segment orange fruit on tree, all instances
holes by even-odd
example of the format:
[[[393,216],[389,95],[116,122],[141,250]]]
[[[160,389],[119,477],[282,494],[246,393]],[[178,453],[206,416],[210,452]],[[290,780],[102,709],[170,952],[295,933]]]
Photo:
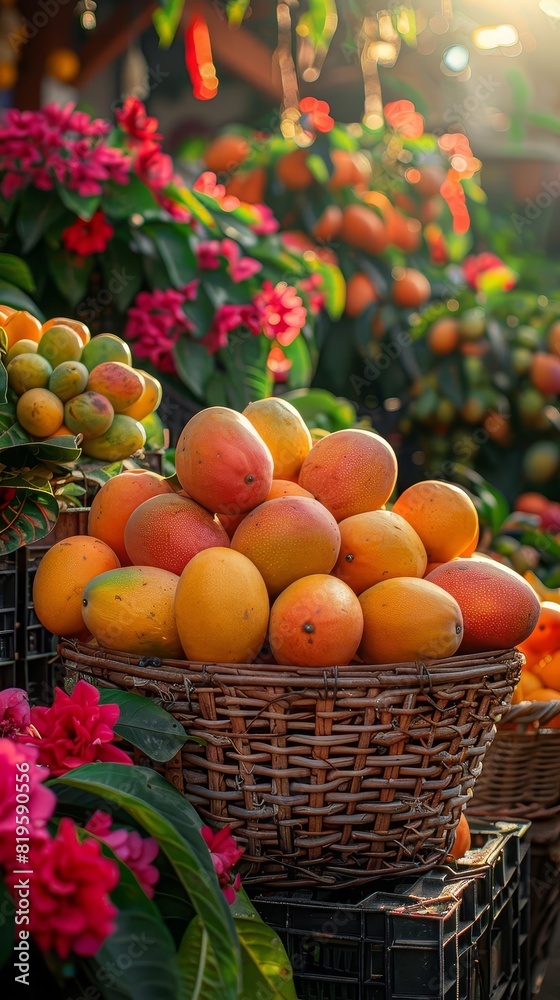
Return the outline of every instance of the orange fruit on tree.
[[[227,194],[233,197],[237,197],[240,201],[250,204],[264,203],[265,194],[268,177],[266,170],[262,166],[238,173],[229,178],[226,184],[226,188]]]
[[[124,533],[127,521],[134,511],[148,499],[157,496],[173,494],[173,490],[169,483],[160,475],[147,470],[135,469],[120,473],[107,481],[95,495],[92,502],[88,519],[88,535],[101,539],[113,549],[123,566],[131,563],[124,542]]]
[[[276,663],[303,667],[322,668],[348,664],[355,656],[362,635],[363,617],[358,599],[351,589],[340,580],[325,574],[314,574],[295,581],[276,598],[270,613],[269,641]]]
[[[18,310],[11,313],[3,320],[2,324],[6,332],[8,341],[7,345],[9,350],[16,342],[24,339],[33,341],[38,344],[40,341],[43,333],[41,323],[35,316],[24,310]]]
[[[386,226],[375,209],[359,203],[354,203],[347,206],[343,211],[343,218],[340,233],[341,238],[349,245],[373,255],[379,255],[386,249],[387,241]]]
[[[427,579],[445,590],[457,600],[463,615],[463,638],[460,649],[461,654],[473,653],[514,647],[529,636],[538,621],[540,606],[537,596],[528,583],[515,571],[490,559],[468,559],[454,559],[434,570]]]
[[[472,840],[470,827],[465,813],[463,811],[456,829],[453,843],[450,852],[450,856],[455,860],[461,859],[470,849]]]
[[[273,478],[288,479],[297,477],[304,459],[311,449],[312,441],[308,428],[298,410],[288,401],[279,397],[269,397],[248,404],[243,413],[267,446],[273,459]]]
[[[95,577],[120,565],[118,558],[111,548],[101,540],[84,535],[77,535],[61,540],[46,551],[38,566],[33,585],[33,600],[35,611],[42,625],[49,631],[57,635],[71,637],[83,634],[86,628],[82,614],[82,594],[85,586]]]
[[[276,163],[276,175],[288,190],[302,190],[308,187],[313,181],[313,176],[307,165],[307,150],[303,149],[297,149],[281,156]]]
[[[40,438],[51,437],[60,427],[64,421],[64,406],[57,396],[45,388],[31,388],[22,394],[18,401],[16,409],[17,419],[21,425],[30,435]]]
[[[416,218],[411,218],[404,215],[395,208],[390,218],[390,223],[387,228],[388,241],[406,253],[411,253],[418,250],[422,241],[422,227],[420,221]]]
[[[100,645],[138,656],[154,656],[172,658],[181,658],[183,654],[175,619],[174,603],[179,580],[178,576],[160,568],[151,566],[127,566],[116,569],[112,569],[95,577],[84,587],[82,596],[83,618],[88,629]]]
[[[533,355],[530,372],[530,378],[534,387],[545,395],[556,395],[560,394],[560,358],[555,355],[544,352],[537,352]]]
[[[204,162],[209,169],[217,174],[225,172],[230,173],[237,169],[248,157],[250,150],[250,144],[244,137],[236,134],[228,133],[219,136],[209,143],[203,155]]]
[[[355,515],[341,521],[339,525],[341,541],[340,550],[333,574],[346,583],[358,594],[385,579],[396,577],[423,577],[427,562],[426,551],[419,537],[412,527],[399,515],[387,510],[377,510]]]
[[[255,565],[243,554],[231,548],[215,547],[200,551],[190,560],[180,577],[175,600],[175,613],[179,634],[186,656],[193,661],[233,663],[250,663],[257,657],[266,635],[269,613],[269,599],[265,583]]]
[[[333,149],[330,154],[334,170],[327,183],[327,187],[332,191],[339,190],[343,187],[348,186],[359,188],[367,184],[371,176],[371,166],[366,156],[361,152],[352,152],[345,150]]]
[[[61,325],[69,327],[77,333],[81,340],[84,347],[90,341],[91,337],[90,331],[86,324],[76,319],[65,317],[56,317],[50,319],[43,324],[42,329],[44,333],[52,327]]]
[[[266,498],[267,501],[285,496],[299,496],[314,499],[313,495],[309,492],[290,480],[278,479],[274,479],[271,486],[268,496]]]
[[[463,619],[458,602],[448,593],[428,580],[411,577],[387,579],[371,587],[362,593],[359,598],[364,617],[364,631],[359,653],[365,663],[384,664],[450,657],[455,653],[461,642],[463,631]]]
[[[178,440],[175,459],[177,476],[184,490],[194,499],[213,513],[240,514],[248,511],[264,501],[271,487],[273,475],[273,458],[268,448],[246,416],[225,407],[216,406],[205,409],[194,415],[187,423]]]
[[[337,521],[361,513],[381,508],[392,494],[397,478],[397,461],[394,451],[388,443],[378,435],[364,429],[346,429],[333,432],[315,443],[311,451],[304,461],[299,475],[299,485],[306,489],[333,514]]]
[[[459,556],[471,543],[478,528],[478,514],[473,502],[464,490],[452,484],[436,480],[426,480],[414,484],[403,492],[394,503],[393,511],[401,515],[413,527],[420,537],[426,549],[428,560],[445,562]]]
[[[225,529],[218,519],[194,501],[174,494],[163,494],[146,500],[132,512],[125,526],[124,541],[129,560],[135,565],[155,566],[179,575],[190,560],[196,553],[211,546],[229,546],[229,540]]]
[[[444,316],[434,322],[430,327],[427,334],[427,342],[429,347],[434,354],[441,355],[446,355],[457,349],[460,341],[460,335],[459,326],[456,319]]]
[[[336,239],[340,232],[343,216],[342,209],[337,205],[333,204],[326,207],[323,212],[314,225],[312,231],[316,240],[321,243],[329,243]]]
[[[555,651],[544,655],[531,668],[531,673],[538,687],[551,688],[560,690],[560,648],[555,646]]]
[[[407,309],[416,309],[428,301],[431,295],[431,285],[427,278],[418,269],[408,268],[396,268],[393,275],[394,281],[391,292],[393,301],[397,306]]]
[[[335,564],[340,546],[340,534],[338,526],[332,514],[316,500],[303,497],[281,497],[262,504],[247,515],[237,529],[232,539],[231,547],[251,559],[262,575],[270,595],[275,596],[297,579],[316,573],[329,573]]]
[[[378,295],[375,287],[369,276],[362,272],[356,272],[349,279],[346,286],[346,296],[345,311],[348,316],[355,318],[359,316],[365,309],[378,300]]]

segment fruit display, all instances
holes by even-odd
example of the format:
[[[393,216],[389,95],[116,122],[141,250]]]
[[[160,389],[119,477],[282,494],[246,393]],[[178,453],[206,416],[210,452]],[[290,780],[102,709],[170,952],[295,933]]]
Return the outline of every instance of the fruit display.
[[[42,324],[27,311],[8,310],[0,305],[0,315],[7,339],[6,368],[9,389],[15,402],[15,413],[21,429],[37,441],[59,436],[79,436],[82,452],[88,457],[111,462],[127,458],[144,447],[147,435],[143,422],[158,409],[162,396],[161,384],[149,373],[132,367],[132,356],[127,343],[109,332],[90,339],[89,329],[83,323],[64,317],[54,318]]]
[[[444,658],[516,646],[531,636],[541,610],[538,598],[530,584],[512,570],[476,552],[479,516],[467,491],[438,481],[422,481],[395,497],[397,459],[390,445],[375,432],[358,429],[336,430],[313,443],[303,419],[292,405],[265,398],[248,407],[247,416],[219,405],[199,412],[186,424],[176,450],[176,477],[168,480],[147,471],[123,472],[101,487],[91,507],[88,534],[56,543],[42,562],[35,581],[35,609],[44,626],[69,637],[89,634],[100,646],[143,655],[208,662],[298,665],[315,669],[357,662],[385,664]],[[82,553],[80,573],[73,578],[66,568]]]

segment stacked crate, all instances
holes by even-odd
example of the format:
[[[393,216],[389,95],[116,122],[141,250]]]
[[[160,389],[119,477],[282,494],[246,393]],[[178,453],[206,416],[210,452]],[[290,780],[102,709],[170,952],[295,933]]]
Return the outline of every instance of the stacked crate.
[[[16,641],[18,621],[18,566],[16,554],[10,553],[0,558],[0,688],[3,689],[24,684],[18,673]]]

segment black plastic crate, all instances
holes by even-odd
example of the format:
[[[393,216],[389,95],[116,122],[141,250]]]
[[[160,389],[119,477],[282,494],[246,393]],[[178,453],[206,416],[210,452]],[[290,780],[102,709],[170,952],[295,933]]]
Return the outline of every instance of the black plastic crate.
[[[283,940],[294,969],[296,991],[301,1000],[497,1000],[503,997],[527,1000],[528,975],[518,990],[522,975],[521,945],[527,940],[527,884],[521,894],[521,869],[527,850],[521,843],[527,824],[473,824],[474,850],[460,863],[438,867],[419,878],[412,876],[375,879],[373,891],[364,896],[364,888],[353,890],[354,896],[341,902],[338,894],[304,892],[253,896],[253,902],[265,921],[275,928]],[[503,947],[503,937],[509,927],[513,934],[509,951]]]
[[[10,553],[0,559],[0,665],[11,666],[16,658],[16,633],[18,621],[17,609],[18,605],[18,567],[16,553]]]
[[[37,704],[51,704],[54,689],[60,678],[61,665],[56,652],[56,638],[41,624],[34,610],[33,597],[33,583],[41,559],[50,546],[42,544],[44,540],[40,540],[37,544],[20,549],[18,553],[19,576],[18,597],[18,617],[20,624],[17,635],[17,656],[30,701]]]

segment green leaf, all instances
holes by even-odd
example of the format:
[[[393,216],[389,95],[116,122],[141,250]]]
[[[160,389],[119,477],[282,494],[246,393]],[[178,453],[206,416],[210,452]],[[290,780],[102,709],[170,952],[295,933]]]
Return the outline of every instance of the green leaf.
[[[74,215],[85,221],[90,221],[95,212],[98,208],[101,200],[101,195],[81,196],[74,190],[68,188],[61,184],[57,183],[56,188],[60,198],[65,207]]]
[[[14,284],[0,280],[0,302],[15,309],[27,311],[36,317],[43,323],[45,320],[45,316],[34,301],[23,291]]]
[[[180,337],[176,343],[173,350],[179,376],[192,393],[201,401],[205,401],[205,389],[207,381],[211,376],[215,366],[212,358],[202,344],[185,337]]]
[[[236,28],[240,26],[244,19],[250,3],[250,0],[227,0],[226,13],[230,26]]]
[[[0,511],[0,557],[21,547],[42,538],[50,532],[56,523],[59,511],[58,504],[55,497],[50,493],[20,489],[12,501]]]
[[[90,277],[95,265],[95,255],[84,257],[70,253],[64,250],[48,254],[48,268],[60,293],[71,307],[75,307],[85,296],[88,288]]]
[[[15,935],[15,928],[14,924],[15,912],[15,908],[11,897],[3,880],[0,880],[0,911],[2,915],[2,919],[0,922],[0,970],[11,959],[13,959],[13,951]]]
[[[208,229],[213,232],[216,232],[218,228],[213,217],[200,200],[197,193],[192,191],[185,187],[177,187],[171,186],[172,195],[177,202],[190,211],[196,220],[200,222]]]
[[[100,692],[100,702],[106,704],[118,704],[120,711],[119,718],[114,727],[116,734],[139,749],[154,761],[165,762],[171,760],[182,747],[187,739],[184,728],[166,711],[151,699],[135,693],[103,688]]]
[[[33,442],[28,439],[10,440],[11,436],[17,436],[17,429],[20,425],[15,424],[7,431],[0,436],[0,460],[3,465],[19,469],[32,467],[40,463],[46,465],[52,472],[60,465],[64,466],[72,463],[78,459],[81,453],[80,449],[76,448],[72,438],[62,437],[48,440]],[[62,442],[72,442],[74,446],[71,446]],[[21,428],[22,434],[26,433]]]
[[[178,950],[178,959],[181,976],[180,1000],[215,1000],[219,995],[220,989],[219,971],[216,966],[216,961],[210,947],[208,935],[199,919],[195,918],[190,923],[183,937]]]
[[[132,872],[103,841],[99,841],[103,854],[119,866],[119,882],[111,894],[111,900],[118,909],[115,930],[105,941],[91,961],[97,982],[102,984],[102,993],[104,1000],[152,1000],[157,996],[158,1000],[176,1000],[180,986],[180,972],[174,942],[157,906],[145,893]],[[119,970],[118,976],[108,973],[111,968]],[[128,965],[123,962],[123,956],[132,959]],[[80,833],[82,839],[92,836]]]
[[[123,466],[123,462],[115,462],[107,465],[99,462],[94,462],[86,457],[81,457],[77,465],[77,472],[82,473],[86,478],[88,482],[92,482],[100,486],[102,486],[111,479],[122,472]]]
[[[154,11],[152,19],[162,47],[167,48],[171,45],[178,29],[185,4],[185,0],[160,0],[161,6]]]
[[[341,397],[336,397],[327,390],[317,389],[302,389],[284,394],[285,398],[293,404],[298,410],[309,427],[324,427],[332,431],[349,428],[356,424],[356,409],[350,401]],[[325,417],[324,422],[319,418]]]
[[[35,283],[32,275],[27,263],[17,256],[10,254],[0,253],[0,282],[5,281],[15,285],[24,291],[30,293],[35,292]]]
[[[314,271],[320,273],[323,279],[323,283],[322,290],[325,296],[325,307],[327,312],[331,319],[335,321],[339,319],[343,312],[346,299],[346,283],[343,275],[340,269],[336,266],[320,260],[315,260],[310,263],[310,268]]]
[[[2,361],[0,359],[0,405],[5,405],[7,401],[7,391],[8,385],[7,374],[6,369]]]
[[[296,389],[307,388],[310,384],[313,372],[313,366],[308,346],[303,335],[300,334],[290,345],[282,348],[285,355],[293,364],[288,373],[287,383],[288,389]]]
[[[193,808],[182,795],[158,774],[149,769],[118,764],[105,763],[82,766],[48,784],[56,788],[60,785],[80,789],[113,803],[128,813],[155,839],[175,870],[207,932],[219,965],[220,993],[224,1000],[236,1000],[239,963],[238,945],[229,908],[218,885],[210,855],[200,834],[201,823]]]
[[[122,239],[115,237],[108,244],[103,254],[102,261],[103,273],[106,285],[112,295],[114,304],[119,312],[125,313],[144,283],[143,257],[131,249],[129,243]]]
[[[16,221],[16,228],[22,244],[21,250],[24,255],[32,249],[47,230],[58,222],[64,214],[64,208],[54,192],[47,193],[28,186],[24,197],[21,201]]]
[[[106,215],[112,219],[127,219],[134,214],[138,214],[146,218],[160,217],[162,211],[151,191],[136,175],[132,175],[127,185],[113,183],[108,184],[103,200],[103,205]]]
[[[152,223],[145,226],[143,231],[152,239],[165,266],[170,280],[175,287],[179,288],[193,279],[197,273],[195,258],[189,242],[190,227],[177,223]]]

